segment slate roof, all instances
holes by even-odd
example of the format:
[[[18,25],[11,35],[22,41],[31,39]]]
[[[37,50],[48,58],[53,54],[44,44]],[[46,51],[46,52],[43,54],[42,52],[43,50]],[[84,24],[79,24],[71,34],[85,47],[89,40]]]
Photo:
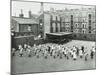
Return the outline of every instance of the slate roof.
[[[11,18],[20,24],[38,24],[38,23],[35,19],[25,18],[15,17],[13,17]]]

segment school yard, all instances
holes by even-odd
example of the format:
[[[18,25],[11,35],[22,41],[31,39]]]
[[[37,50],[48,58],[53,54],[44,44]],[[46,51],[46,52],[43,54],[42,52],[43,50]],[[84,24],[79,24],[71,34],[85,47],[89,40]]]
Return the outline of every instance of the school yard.
[[[34,56],[35,57],[30,57],[30,58],[26,56],[24,57],[23,57],[16,56],[12,57],[12,64],[11,62],[12,66],[12,72],[15,73],[33,73],[42,72],[46,72],[61,71],[67,71],[78,70],[82,70],[95,69],[96,64],[95,59],[96,58],[92,59],[89,58],[88,61],[85,61],[84,58],[80,59],[79,56],[75,62],[72,58],[67,59],[65,58],[60,59],[60,58],[53,59],[55,58],[50,57],[46,59],[42,58],[44,57],[37,58]],[[95,42],[91,41],[85,41],[73,40],[68,43],[65,44],[68,44],[66,45],[70,47],[74,45],[76,46],[80,46],[82,45],[86,47],[87,47],[88,51],[89,50],[92,48],[90,47],[95,45]]]

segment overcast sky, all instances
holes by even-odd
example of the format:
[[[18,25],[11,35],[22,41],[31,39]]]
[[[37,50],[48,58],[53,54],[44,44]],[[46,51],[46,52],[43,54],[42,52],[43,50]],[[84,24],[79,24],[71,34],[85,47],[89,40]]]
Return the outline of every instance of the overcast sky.
[[[40,3],[35,3],[37,2],[33,3],[35,2],[26,2],[16,1],[12,1],[12,15],[14,16],[16,16],[14,15],[19,16],[20,12],[21,14],[21,9],[22,9],[25,17],[29,16],[28,15],[28,11],[30,11],[31,9],[32,13],[37,14],[40,10]]]
[[[38,14],[38,13],[40,10],[41,4],[38,2],[32,2],[26,1],[28,2],[22,1],[12,1],[12,16],[16,16],[14,15],[19,16],[20,12],[21,14],[21,9],[22,9],[25,17],[28,17],[28,11],[31,10],[33,14]],[[44,3],[44,11],[49,10],[50,10],[50,8],[61,9],[65,9],[66,8],[71,9],[75,9],[78,8],[76,9],[83,7],[84,8],[88,8],[92,7],[92,8],[95,6],[86,6],[76,5],[62,4],[46,3]]]

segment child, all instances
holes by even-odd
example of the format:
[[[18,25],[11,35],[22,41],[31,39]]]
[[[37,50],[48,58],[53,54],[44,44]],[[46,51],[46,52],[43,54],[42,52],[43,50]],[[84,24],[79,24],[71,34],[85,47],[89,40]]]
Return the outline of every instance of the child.
[[[11,52],[13,57],[14,55],[15,57],[15,53],[16,49],[14,48],[13,47]]]
[[[77,59],[75,50],[73,53],[73,60],[76,60]]]
[[[27,48],[28,47],[27,49],[28,53],[28,57],[31,57],[31,49],[29,48],[31,48],[28,44]]]
[[[83,56],[83,53],[81,49],[80,48],[79,53],[80,58],[84,57]]]
[[[27,44],[24,44],[24,49],[26,52],[27,48]]]
[[[22,45],[19,45],[18,50],[19,48],[19,56],[22,57],[23,55],[23,50]]]

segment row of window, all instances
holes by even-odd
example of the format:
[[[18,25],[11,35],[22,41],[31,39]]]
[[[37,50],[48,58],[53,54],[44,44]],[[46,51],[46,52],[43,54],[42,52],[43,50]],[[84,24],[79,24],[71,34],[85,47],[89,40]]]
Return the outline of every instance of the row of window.
[[[80,30],[82,31],[76,30],[73,31],[76,33],[84,33],[82,34],[89,33],[96,33],[93,31],[88,31],[88,32],[85,30]]]
[[[56,20],[60,21],[61,19],[61,17],[57,16],[51,16],[51,20]]]
[[[76,29],[76,30],[73,31],[76,33],[84,33],[82,34],[86,33],[86,30],[81,30],[81,31]]]
[[[52,28],[50,29],[52,33],[53,32],[60,32],[65,30],[65,32],[70,32],[71,30],[68,28],[64,29],[66,28],[60,28],[60,30],[57,28],[50,27]],[[88,30],[82,30],[76,29],[72,31],[74,32],[75,33],[83,33],[84,34],[88,32],[86,31]],[[91,31],[90,31],[87,33],[91,33]]]
[[[69,28],[68,30],[64,30],[67,32],[70,32]]]
[[[95,33],[95,31],[88,31],[87,33],[87,30],[81,30],[81,31],[77,29],[73,30],[74,33],[84,33],[82,34],[89,33]],[[72,31],[69,29],[64,30],[67,32],[68,32]]]
[[[76,24],[72,27],[76,28],[80,28],[79,27],[83,28],[87,28],[87,24],[81,24],[83,25]],[[66,28],[70,27],[70,24],[66,24],[65,27],[68,27]],[[55,23],[54,22],[54,24],[55,24]]]
[[[83,24],[80,26],[79,24],[75,24],[74,27],[77,28],[81,27],[82,28],[87,28],[87,24]],[[69,27],[70,25],[71,24],[66,24],[66,27]]]
[[[52,20],[56,20],[56,18],[59,22],[61,18],[60,16],[51,15]],[[88,18],[91,19],[91,14],[90,15],[89,13]],[[71,20],[73,20],[73,15],[71,15]],[[86,17],[85,19],[84,17],[83,22],[86,21]]]
[[[88,26],[86,24],[82,24],[80,27],[79,24],[75,24],[75,28],[81,27],[82,28],[86,28]]]

